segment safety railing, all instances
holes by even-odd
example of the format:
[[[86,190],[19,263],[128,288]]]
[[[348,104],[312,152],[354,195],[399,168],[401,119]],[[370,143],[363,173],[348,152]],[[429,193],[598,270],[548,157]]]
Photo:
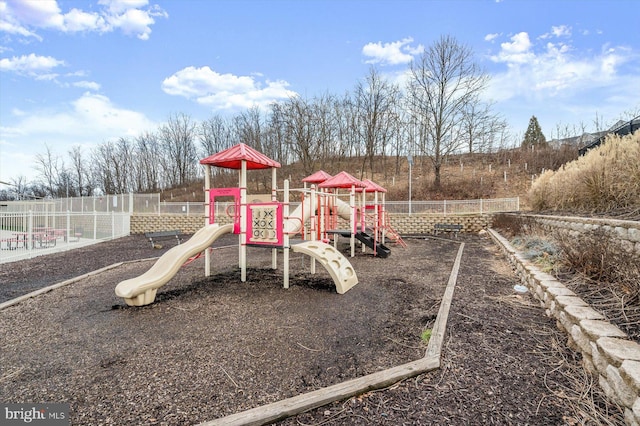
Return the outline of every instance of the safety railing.
[[[503,212],[514,212],[520,210],[519,197],[514,198],[490,199],[462,200],[422,201],[405,202],[387,201],[385,205],[385,209],[387,213],[410,214],[435,214],[448,215],[471,214],[483,214]]]
[[[0,211],[0,263],[4,263],[75,248],[101,241],[113,239],[129,235],[130,231],[130,214],[113,212],[72,213],[38,212],[29,211],[8,213]]]

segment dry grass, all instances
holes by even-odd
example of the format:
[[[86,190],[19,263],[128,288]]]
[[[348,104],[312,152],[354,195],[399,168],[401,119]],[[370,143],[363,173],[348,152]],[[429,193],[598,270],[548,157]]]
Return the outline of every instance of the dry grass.
[[[559,373],[559,377],[549,373],[545,376],[545,384],[553,397],[564,403],[570,413],[563,417],[564,424],[571,426],[586,425],[606,425],[611,426],[624,424],[623,409],[609,401],[597,382],[597,378],[591,375],[582,367],[579,354],[568,349],[564,341],[564,335],[556,329],[546,333],[538,332],[538,341],[536,354],[542,359],[546,361],[546,365],[554,367],[551,373]],[[540,399],[539,405],[545,403],[544,399]]]
[[[640,258],[623,247],[620,242],[603,231],[593,231],[577,235],[572,235],[564,231],[559,231],[552,235],[562,252],[562,256],[564,267],[575,273],[576,277],[568,284],[572,289],[582,295],[585,300],[596,309],[604,313],[608,319],[617,325],[633,339],[639,342],[640,338]]]
[[[542,174],[533,184],[529,192],[529,201],[534,210],[568,210],[585,213],[605,213],[619,210],[640,212],[640,130],[634,134],[622,137],[610,135],[604,144],[575,161],[566,164],[556,172],[548,171]]]

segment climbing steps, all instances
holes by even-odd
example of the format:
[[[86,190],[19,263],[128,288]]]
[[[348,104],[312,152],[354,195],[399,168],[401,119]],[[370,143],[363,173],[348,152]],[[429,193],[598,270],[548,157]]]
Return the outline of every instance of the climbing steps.
[[[368,247],[374,250],[374,252],[377,257],[384,258],[388,257],[390,254],[390,249],[384,245],[375,241],[370,235],[363,231],[357,231],[354,236],[357,239],[363,243]]]
[[[408,246],[401,237],[400,235],[391,225],[389,217],[385,215],[386,217],[384,229],[385,237],[390,239],[394,241],[396,245],[399,245],[405,248]]]

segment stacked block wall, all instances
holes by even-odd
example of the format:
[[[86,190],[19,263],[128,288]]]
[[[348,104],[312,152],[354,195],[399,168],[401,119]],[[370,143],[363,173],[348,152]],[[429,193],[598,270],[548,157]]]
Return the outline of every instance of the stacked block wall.
[[[180,214],[170,215],[172,214],[165,214],[161,215],[132,215],[131,220],[131,234],[141,234],[147,232],[153,232],[175,230],[179,230],[184,234],[193,234],[205,225],[205,218],[201,216],[188,216]],[[231,219],[227,217],[222,217],[216,222],[222,225],[231,223]]]
[[[594,376],[609,399],[624,408],[625,421],[628,426],[640,425],[640,345],[628,339],[625,333],[605,319],[603,315],[592,308],[577,295],[549,274],[543,272],[517,252],[506,239],[493,230],[489,230],[491,236],[504,252],[521,281],[538,300],[548,316],[555,319],[558,328],[566,333],[569,347],[581,353],[585,369]]]
[[[459,224],[463,226],[462,232],[476,233],[491,226],[492,216],[487,214],[465,215],[427,215],[389,214],[390,221],[393,228],[402,235],[425,234],[433,234],[435,224]],[[191,216],[162,214],[164,215],[132,215],[131,220],[131,234],[141,234],[145,232],[167,231],[176,229],[180,230],[185,234],[193,234],[205,224],[205,218],[201,216]],[[217,222],[222,224],[230,223],[231,219],[227,217],[221,217]],[[348,222],[340,219],[339,226],[344,229],[348,228]]]
[[[565,230],[574,235],[591,231],[601,230],[620,241],[621,245],[629,251],[633,251],[640,256],[640,222],[636,221],[594,218],[576,217],[554,216],[527,214],[521,215],[533,219],[546,229],[553,229],[555,228]]]

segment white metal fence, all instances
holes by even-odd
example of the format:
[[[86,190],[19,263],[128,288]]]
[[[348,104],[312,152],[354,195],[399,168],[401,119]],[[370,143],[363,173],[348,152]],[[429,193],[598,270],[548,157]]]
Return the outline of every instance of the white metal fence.
[[[73,213],[102,212],[119,212],[124,213],[133,211],[135,202],[144,203],[145,199],[151,199],[156,205],[159,201],[159,194],[121,194],[117,195],[61,198],[59,199],[51,199],[32,201],[0,201],[0,213],[26,213],[30,211],[36,213],[65,213],[68,211]]]
[[[0,263],[8,262],[72,248],[129,235],[131,214],[150,214],[154,215],[173,214],[204,216],[206,205],[202,202],[160,202],[160,194],[125,194],[99,197],[82,197],[43,201],[0,202]],[[498,199],[427,201],[394,201],[385,203],[387,212],[393,214],[440,214],[445,215],[489,213],[520,211],[519,198]],[[215,204],[215,217],[232,214],[232,203],[220,202]],[[298,204],[293,202],[291,208],[295,208]]]
[[[0,212],[0,263],[4,263],[75,248],[82,246],[129,235],[130,231],[130,214],[119,212],[68,213],[28,211],[30,212]]]
[[[136,214],[152,214],[156,215],[173,214],[204,216],[205,212],[205,204],[201,201],[169,202],[161,202],[159,193],[153,194],[130,194],[89,197],[79,197],[46,201],[28,202],[0,202],[0,213],[7,212],[64,213],[68,211],[72,213],[107,212],[116,212]],[[439,214],[450,215],[520,211],[519,198],[463,200],[424,201],[386,201],[386,209],[388,213],[409,214]],[[216,202],[216,216],[224,214],[232,203],[228,202]],[[292,208],[296,207],[293,202]]]
[[[514,198],[490,199],[464,200],[421,201],[404,202],[385,202],[385,208],[388,213],[411,214],[439,214],[446,215],[469,214],[481,214],[503,212],[514,212],[520,210],[519,197]]]
[[[386,202],[386,211],[390,213],[407,214],[441,214],[445,215],[507,212],[520,211],[519,198],[464,200],[420,201],[400,201]],[[205,214],[204,202],[160,202],[145,211],[136,210],[135,214],[179,214],[201,216]],[[216,216],[226,214],[227,209],[234,204],[230,202],[215,202]],[[295,208],[300,203],[290,203],[291,209]]]
[[[440,214],[445,215],[468,214],[481,214],[503,212],[514,212],[520,210],[519,197],[514,198],[465,200],[419,201],[386,201],[385,206],[387,213],[408,214]],[[186,202],[161,202],[150,212],[144,212],[136,211],[137,215],[143,213],[157,214],[178,214],[204,216],[205,212],[204,203]],[[227,202],[215,202],[215,216],[225,215],[233,203]],[[300,203],[291,203],[289,208],[294,209]]]

